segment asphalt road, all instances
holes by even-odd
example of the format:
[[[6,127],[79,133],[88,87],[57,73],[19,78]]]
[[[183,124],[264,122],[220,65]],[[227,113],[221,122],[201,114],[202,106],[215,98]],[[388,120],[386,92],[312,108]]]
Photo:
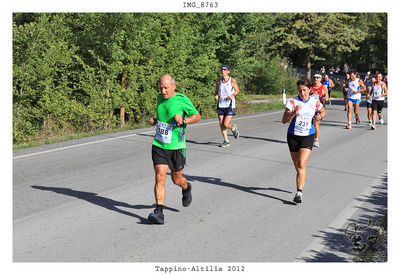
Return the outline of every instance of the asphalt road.
[[[13,159],[13,261],[18,262],[244,262],[349,261],[348,244],[342,234],[351,221],[362,222],[378,218],[386,212],[387,158],[387,109],[384,108],[385,124],[372,131],[367,127],[365,106],[360,110],[361,124],[345,130],[346,119],[341,100],[327,108],[327,116],[321,125],[320,148],[314,148],[308,163],[303,204],[295,205],[292,201],[296,190],[294,169],[286,141],[287,124],[281,125],[283,110],[236,117],[233,119],[240,129],[240,137],[236,140],[230,135],[231,148],[217,147],[222,140],[216,119],[202,121],[188,127],[187,165],[183,173],[193,185],[193,204],[187,208],[181,207],[181,192],[168,177],[166,185],[165,225],[148,225],[147,217],[154,207],[153,183],[154,175],[151,158],[151,143],[155,128],[150,128],[89,138],[15,151]]]

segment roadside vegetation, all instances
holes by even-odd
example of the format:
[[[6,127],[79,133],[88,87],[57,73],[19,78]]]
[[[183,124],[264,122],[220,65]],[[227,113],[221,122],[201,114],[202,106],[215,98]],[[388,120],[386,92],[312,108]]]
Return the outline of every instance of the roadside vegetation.
[[[67,139],[144,127],[149,117],[154,116],[158,90],[157,83],[162,74],[171,74],[176,79],[177,91],[187,94],[204,119],[215,117],[215,103],[213,97],[216,81],[220,76],[220,66],[227,63],[231,68],[231,76],[236,78],[243,93],[239,94],[238,113],[249,113],[281,108],[279,102],[254,104],[246,104],[246,100],[280,97],[285,87],[287,95],[296,93],[295,84],[299,76],[294,68],[306,68],[306,74],[329,64],[335,65],[347,63],[358,70],[375,69],[386,72],[387,15],[383,13],[364,13],[352,14],[330,13],[114,13],[13,13],[13,93],[12,136],[14,149],[61,141]],[[324,35],[314,35],[323,31]]]

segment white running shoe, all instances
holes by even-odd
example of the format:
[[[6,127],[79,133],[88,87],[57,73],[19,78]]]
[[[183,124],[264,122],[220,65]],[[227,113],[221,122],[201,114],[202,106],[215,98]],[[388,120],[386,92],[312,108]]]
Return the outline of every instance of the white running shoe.
[[[372,130],[376,130],[376,125],[372,124],[371,129]]]
[[[381,119],[379,120],[381,125],[385,124],[384,123],[384,121],[385,120]]]
[[[221,144],[218,146],[225,148],[230,146],[230,142],[226,140]]]
[[[348,129],[352,129],[352,125],[348,123],[346,127]]]
[[[320,147],[319,141],[318,140],[314,140],[313,146],[316,147]]]
[[[239,131],[236,125],[237,124],[232,124],[233,126],[232,133],[235,139],[237,139],[239,136]]]

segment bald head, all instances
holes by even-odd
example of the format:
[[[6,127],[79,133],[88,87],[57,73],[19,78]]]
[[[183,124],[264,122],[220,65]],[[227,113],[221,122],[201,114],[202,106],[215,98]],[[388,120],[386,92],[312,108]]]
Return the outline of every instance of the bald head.
[[[163,75],[160,79],[159,83],[160,85],[160,91],[163,97],[166,99],[170,98],[176,94],[175,90],[176,86],[175,81],[173,77],[169,75]]]
[[[164,83],[168,82],[167,83],[175,84],[175,82],[174,78],[170,75],[163,75],[160,79],[160,83],[164,82]]]

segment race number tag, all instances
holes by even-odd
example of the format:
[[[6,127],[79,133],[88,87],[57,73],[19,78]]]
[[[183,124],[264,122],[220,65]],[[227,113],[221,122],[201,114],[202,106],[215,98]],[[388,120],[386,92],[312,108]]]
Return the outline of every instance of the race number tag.
[[[155,138],[160,141],[164,143],[170,144],[171,142],[173,125],[166,123],[162,123],[164,122],[157,121],[156,135]]]
[[[310,129],[311,127],[311,122],[312,118],[304,116],[297,116],[296,120],[296,124],[295,127],[300,131],[306,131]]]

